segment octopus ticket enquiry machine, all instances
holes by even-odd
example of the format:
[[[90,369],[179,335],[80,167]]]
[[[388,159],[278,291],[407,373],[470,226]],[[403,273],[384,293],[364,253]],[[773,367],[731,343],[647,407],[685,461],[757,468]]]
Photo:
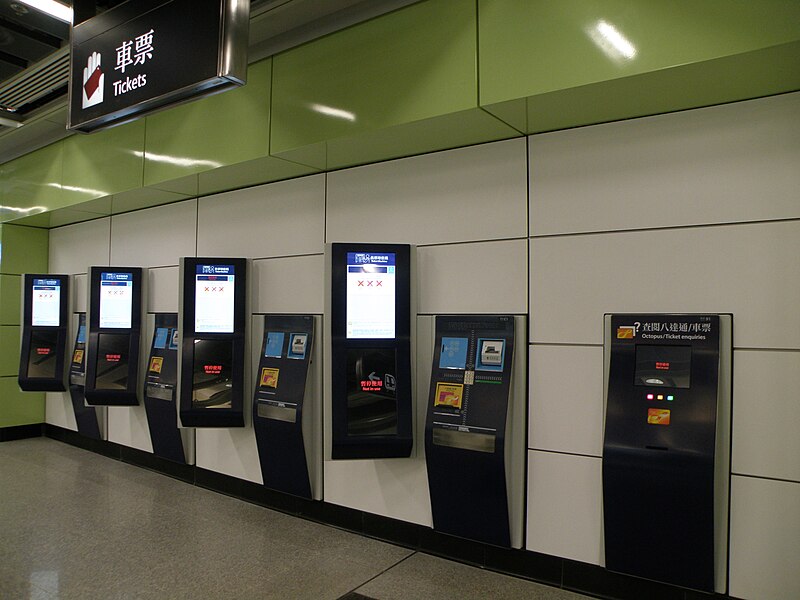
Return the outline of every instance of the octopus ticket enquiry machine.
[[[731,401],[732,321],[730,314],[612,314],[605,317],[606,415],[603,455],[603,505],[606,567],[610,570],[698,590],[724,592],[726,583],[728,496]]]
[[[23,277],[21,347],[18,380],[20,388],[24,391],[65,391],[68,363],[66,359],[68,331],[69,299],[69,277],[65,275],[39,274],[25,274]]]
[[[334,243],[329,246],[326,256],[328,277],[331,353],[331,397],[332,459],[410,457],[413,445],[412,416],[411,334],[412,298],[411,289],[412,249],[410,245],[392,244],[354,244]]]
[[[138,267],[91,267],[89,279],[89,317],[88,354],[86,362],[85,393],[86,401],[92,405],[138,405],[142,381],[140,374],[140,343],[142,335],[143,314],[145,310],[144,293],[146,270]]]
[[[425,434],[425,452],[434,529],[448,534],[506,547],[522,547],[523,522],[525,439],[523,427],[525,404],[524,385],[521,393],[513,384],[515,365],[515,332],[524,332],[525,319],[521,317],[485,315],[436,316],[434,350]]]
[[[249,369],[247,356],[248,262],[243,258],[201,258],[187,257],[180,260],[180,313],[179,320],[182,339],[179,348],[179,390],[181,423],[185,427],[245,427],[244,403],[245,397],[245,383]]]
[[[69,392],[79,434],[96,439],[102,439],[100,424],[106,421],[101,411],[105,411],[103,407],[88,406],[85,399],[86,331],[86,313],[82,312],[73,315],[73,320],[76,332],[69,370]]]

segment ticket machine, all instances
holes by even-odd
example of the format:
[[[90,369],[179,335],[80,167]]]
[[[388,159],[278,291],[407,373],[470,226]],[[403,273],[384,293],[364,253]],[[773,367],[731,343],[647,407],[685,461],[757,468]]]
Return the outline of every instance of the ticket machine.
[[[147,330],[151,341],[145,376],[144,395],[144,402],[154,455],[183,464],[191,464],[194,439],[189,429],[179,429],[178,424],[177,393],[178,351],[180,340],[178,329],[178,315],[174,313],[157,313],[147,315]]]
[[[66,358],[67,350],[69,304],[69,276],[48,274],[25,274],[23,278],[22,305],[21,348],[18,381],[20,388],[24,391],[65,391],[68,362]]]
[[[139,267],[91,267],[89,279],[89,327],[85,390],[86,401],[93,405],[138,405],[141,394],[140,361],[140,346],[146,294],[144,293],[146,270]]]
[[[69,392],[79,434],[96,439],[103,439],[99,424],[105,420],[99,411],[106,410],[99,407],[90,406],[86,405],[85,392],[86,338],[86,313],[82,312],[72,315],[76,333],[69,369]]]
[[[484,315],[436,316],[433,359],[425,434],[425,452],[434,530],[499,546],[520,548],[522,544],[525,446],[524,426],[525,392],[513,378],[524,381],[524,374],[515,360],[515,332],[525,335],[524,317]]]
[[[411,327],[412,307],[412,249],[410,245],[388,244],[354,244],[334,243],[329,246],[327,254],[331,352],[330,356],[331,394],[332,459],[409,457],[413,446],[412,423]]]
[[[253,315],[253,331],[263,333],[257,342],[254,334],[253,343],[257,362],[254,366],[255,384],[253,403],[253,421],[264,485],[269,488],[309,499],[321,499],[322,492],[321,369],[321,358],[316,339],[319,318],[311,315]]]
[[[248,265],[245,258],[199,258],[187,257],[180,260],[180,302],[179,327],[181,334],[178,362],[180,371],[179,383],[180,417],[183,427],[245,427],[245,388],[249,366],[247,357]]]
[[[603,503],[606,567],[610,570],[698,590],[724,592],[726,583],[728,495],[731,401],[732,316],[713,314],[612,314],[605,317],[606,415],[603,455]]]

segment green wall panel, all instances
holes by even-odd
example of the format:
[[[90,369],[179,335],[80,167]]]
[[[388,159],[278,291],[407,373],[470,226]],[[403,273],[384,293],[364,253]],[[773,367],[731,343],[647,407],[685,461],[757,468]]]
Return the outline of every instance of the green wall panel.
[[[6,326],[4,325],[0,327],[0,377],[18,376],[20,354],[20,326]]]
[[[199,195],[207,195],[244,187],[292,178],[317,172],[319,170],[309,166],[270,156],[268,156],[212,170],[199,173]]]
[[[480,0],[480,104],[519,129],[529,133],[669,111],[778,93],[800,88],[800,63],[796,49],[800,36],[800,3],[793,0],[710,0],[703,2],[684,0],[632,2],[625,0],[575,0],[568,2],[497,0]]]
[[[62,158],[63,142],[58,142],[4,164],[0,168],[4,182],[4,196],[3,207],[0,211],[0,218],[6,221],[37,213],[56,209],[64,205],[61,186],[62,174]]]
[[[5,223],[0,226],[0,273],[7,274],[22,274],[28,272],[46,272],[48,265],[49,235],[48,230]]]
[[[63,169],[62,186],[65,205],[74,205],[86,201],[141,187],[143,180],[143,162],[145,125],[143,120],[88,135],[74,135],[64,141]]]
[[[19,389],[16,376],[12,377],[0,377],[0,427],[9,427],[30,424],[43,423],[45,418],[45,394],[41,392],[23,392]]]
[[[455,125],[454,114],[467,115],[466,111],[477,109],[477,35],[476,6],[474,0],[427,0],[279,54],[274,59],[274,75],[271,153],[321,168],[331,168],[452,146],[452,140],[445,140],[438,146],[430,144],[442,130],[431,121],[435,117],[448,116],[450,125]],[[485,128],[489,128],[488,140],[514,134],[502,125],[486,122],[475,133],[468,130],[475,119],[466,118],[460,137],[470,143],[486,137]],[[357,148],[363,141],[372,146],[371,153]],[[426,123],[435,130],[426,135],[426,128],[418,123]],[[410,132],[405,132],[400,126],[416,124]],[[421,136],[419,145],[409,144],[415,136]],[[350,141],[332,144],[333,139]]]
[[[18,275],[12,275],[0,274],[0,325],[20,325],[21,291],[20,285],[21,277]]]
[[[250,66],[248,70],[248,81],[246,86],[170,109],[146,118],[144,185],[151,186],[204,171],[269,155],[269,139],[271,60],[267,59]],[[167,190],[181,192],[172,187]]]

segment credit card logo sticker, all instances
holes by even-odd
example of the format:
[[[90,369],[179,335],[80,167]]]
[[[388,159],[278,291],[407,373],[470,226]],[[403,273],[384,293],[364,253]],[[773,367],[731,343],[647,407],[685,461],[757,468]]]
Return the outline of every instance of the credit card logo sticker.
[[[278,385],[279,369],[271,368],[262,368],[260,380],[260,387],[268,387],[276,389]]]
[[[633,339],[635,336],[635,326],[622,326],[618,327],[616,335],[617,339]]]
[[[457,409],[461,409],[463,400],[463,392],[464,388],[463,384],[453,384],[437,382],[434,403],[434,407],[441,406],[449,406]]]
[[[150,372],[160,374],[162,369],[163,361],[163,357],[152,357],[149,369]]]
[[[655,425],[670,425],[670,415],[671,411],[666,409],[649,408],[648,410],[647,423]]]
[[[76,349],[74,352],[72,362],[76,364],[81,364],[83,361],[84,354],[84,350],[82,349]]]

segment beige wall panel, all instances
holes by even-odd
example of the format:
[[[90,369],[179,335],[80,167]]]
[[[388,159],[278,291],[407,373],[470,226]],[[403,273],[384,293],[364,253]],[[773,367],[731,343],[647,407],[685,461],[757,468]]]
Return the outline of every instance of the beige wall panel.
[[[531,245],[531,342],[602,344],[603,314],[607,312],[731,312],[734,316],[734,343],[736,347],[800,349],[800,277],[796,277],[800,245],[800,221],[780,222],[641,232],[629,232],[532,239]]]
[[[255,437],[252,427],[243,428],[196,429],[196,465],[201,468],[262,484],[263,482]],[[245,410],[249,410],[247,401]],[[249,384],[246,389],[250,389]]]
[[[68,274],[87,273],[90,266],[103,266],[109,264],[110,232],[111,219],[108,217],[82,223],[51,229],[49,235],[49,270],[54,273],[64,273]]]
[[[324,249],[325,189],[325,175],[315,175],[307,177],[269,184],[201,198],[198,206],[197,256],[212,256],[257,258],[321,253]]]
[[[147,291],[148,295],[147,306],[147,311],[151,313],[162,312],[178,312],[179,270],[179,266],[171,267],[153,268],[148,270],[149,280]]]
[[[382,242],[428,244],[523,237],[527,236],[527,176],[525,139],[519,138],[505,141],[391,161],[334,172],[328,175],[327,208],[327,240],[334,242]]]
[[[732,456],[732,469],[733,473],[800,481],[800,406],[797,389],[793,381],[800,373],[800,352],[736,351],[734,357],[733,447]],[[800,538],[797,550],[800,554]]]
[[[531,235],[537,235],[794,218],[800,217],[800,92],[756,100],[544,134],[530,137],[531,209]]]
[[[251,263],[252,291],[253,295],[251,303],[253,313],[302,313],[321,314],[324,310],[324,254],[316,255],[256,260]]]
[[[523,314],[527,312],[527,240],[515,240],[421,247],[417,249],[418,312],[425,314],[495,313]]]
[[[136,406],[108,406],[108,440],[121,445],[152,453],[153,449],[144,404]],[[147,352],[148,344],[144,344],[143,350]]]
[[[730,562],[730,596],[758,600],[795,600],[800,597],[800,575],[798,571],[798,553],[800,537],[800,484],[795,483],[734,476],[732,480]]]
[[[113,216],[111,227],[111,264],[118,266],[156,267],[178,265],[180,257],[195,255],[197,200],[188,200],[163,206]]]

